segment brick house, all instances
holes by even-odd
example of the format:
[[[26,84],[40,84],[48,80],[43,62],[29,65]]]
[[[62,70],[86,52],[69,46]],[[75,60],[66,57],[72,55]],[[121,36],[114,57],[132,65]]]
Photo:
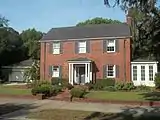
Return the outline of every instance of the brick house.
[[[53,77],[57,77],[64,78],[68,79],[70,84],[84,84],[98,79],[109,78],[114,78],[118,81],[131,81],[133,76],[131,69],[131,34],[130,30],[129,25],[125,23],[119,24],[112,24],[90,25],[77,27],[77,26],[70,27],[54,28],[49,31],[46,35],[44,35],[40,41],[41,43],[40,71],[41,79],[50,79]],[[127,19],[128,23],[130,23],[130,19],[128,16]]]

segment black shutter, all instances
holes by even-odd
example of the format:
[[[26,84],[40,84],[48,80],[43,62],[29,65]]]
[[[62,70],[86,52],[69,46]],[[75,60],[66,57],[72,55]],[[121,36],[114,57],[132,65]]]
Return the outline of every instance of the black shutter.
[[[87,40],[86,43],[86,52],[89,53],[90,53],[90,40]]]
[[[119,52],[119,40],[117,39],[115,39],[115,51],[118,52]]]
[[[120,73],[119,69],[119,65],[116,65],[116,78],[119,78],[119,71]]]
[[[53,54],[53,43],[49,43],[49,53],[52,54]]]
[[[106,78],[107,76],[107,65],[103,65],[103,78]]]
[[[78,54],[78,42],[80,41],[75,41],[75,54]]]
[[[59,66],[59,78],[62,78],[62,66]]]
[[[64,53],[63,52],[63,42],[60,42],[60,54]]]
[[[103,42],[103,52],[106,52],[107,50],[107,41],[105,40],[103,40],[102,44]]]
[[[52,77],[53,73],[53,67],[55,66],[49,66],[49,72],[48,72],[50,77]]]

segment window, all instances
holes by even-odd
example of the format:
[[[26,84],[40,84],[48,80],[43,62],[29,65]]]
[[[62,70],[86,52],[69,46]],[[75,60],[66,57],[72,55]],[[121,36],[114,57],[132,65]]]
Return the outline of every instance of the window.
[[[137,66],[133,66],[133,80],[136,81],[137,79]]]
[[[78,53],[86,53],[86,41],[79,41],[78,44]]]
[[[52,70],[53,74],[52,72],[52,77],[59,77],[59,71],[60,73],[59,66],[52,66]]]
[[[60,42],[54,42],[53,45],[53,54],[60,54]]]
[[[141,66],[141,81],[145,81],[145,66]]]
[[[106,70],[107,74],[107,77],[110,78],[114,78],[115,76],[115,65],[107,65],[107,70],[106,68],[107,72]]]
[[[107,40],[107,52],[115,52],[115,40]]]
[[[152,81],[153,81],[153,66],[149,66],[149,80]]]

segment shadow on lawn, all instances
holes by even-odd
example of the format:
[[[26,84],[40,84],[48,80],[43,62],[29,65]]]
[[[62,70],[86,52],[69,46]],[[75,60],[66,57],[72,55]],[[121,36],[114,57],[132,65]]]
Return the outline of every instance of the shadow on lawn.
[[[5,104],[1,104],[0,107],[0,117],[4,117],[6,119],[13,118],[11,117],[16,117],[24,115],[27,115],[28,114],[30,109],[33,109],[39,106],[35,106],[32,104],[17,104],[11,103],[7,103]],[[24,112],[21,112],[18,110],[22,110],[22,108]],[[13,113],[15,114],[12,114]]]
[[[148,108],[137,107],[133,107],[135,108],[125,108],[124,107],[123,112],[115,114],[108,114],[97,112],[95,112],[83,119],[86,120],[90,120],[94,119],[103,120],[152,120],[150,119],[156,120],[160,120],[160,108],[156,107],[158,108],[154,107],[154,108],[152,107],[151,109],[151,107],[147,109]]]

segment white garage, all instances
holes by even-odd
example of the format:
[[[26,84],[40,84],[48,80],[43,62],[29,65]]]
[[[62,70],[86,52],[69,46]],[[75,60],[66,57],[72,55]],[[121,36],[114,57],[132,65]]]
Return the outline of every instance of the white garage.
[[[132,80],[135,86],[145,85],[146,86],[154,87],[155,85],[154,81],[155,75],[157,72],[157,66],[158,62],[157,61],[141,60],[134,60],[136,61],[132,61],[131,63],[131,67],[132,71],[131,69]]]

